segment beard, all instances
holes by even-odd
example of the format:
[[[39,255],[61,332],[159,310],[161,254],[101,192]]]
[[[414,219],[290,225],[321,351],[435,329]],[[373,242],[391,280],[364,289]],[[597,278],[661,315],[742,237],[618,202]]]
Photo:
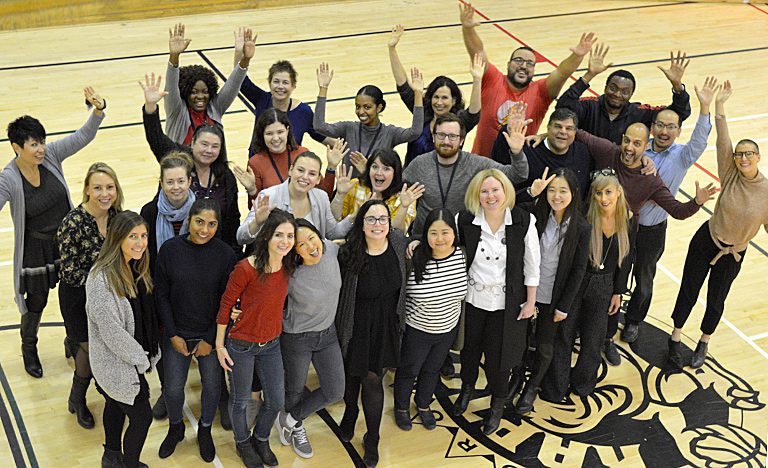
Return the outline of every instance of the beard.
[[[533,79],[533,76],[528,76],[527,79],[522,82],[516,79],[515,74],[516,73],[508,73],[507,77],[508,81],[512,84],[517,88],[523,88],[529,85]]]
[[[452,158],[461,150],[461,146],[455,147],[444,147],[441,145],[435,146],[435,151],[439,157],[444,158]]]

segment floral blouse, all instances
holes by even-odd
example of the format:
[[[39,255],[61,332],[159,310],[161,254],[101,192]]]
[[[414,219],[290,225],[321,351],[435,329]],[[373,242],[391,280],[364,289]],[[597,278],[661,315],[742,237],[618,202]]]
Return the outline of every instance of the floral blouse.
[[[75,288],[84,286],[90,270],[97,258],[105,239],[99,231],[96,219],[84,209],[84,205],[80,204],[66,215],[58,229],[56,236],[60,255],[61,267],[59,275],[60,280]],[[109,211],[108,224],[112,219],[116,212],[113,207]]]

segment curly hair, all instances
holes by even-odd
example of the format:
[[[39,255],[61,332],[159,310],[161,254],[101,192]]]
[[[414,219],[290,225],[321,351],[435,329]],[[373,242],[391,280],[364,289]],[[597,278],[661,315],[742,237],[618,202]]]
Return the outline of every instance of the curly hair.
[[[192,94],[192,90],[197,81],[202,81],[206,84],[210,96],[210,100],[214,99],[218,93],[219,87],[216,76],[213,71],[206,67],[199,65],[184,66],[179,68],[179,88],[182,99],[186,102],[187,98]]]

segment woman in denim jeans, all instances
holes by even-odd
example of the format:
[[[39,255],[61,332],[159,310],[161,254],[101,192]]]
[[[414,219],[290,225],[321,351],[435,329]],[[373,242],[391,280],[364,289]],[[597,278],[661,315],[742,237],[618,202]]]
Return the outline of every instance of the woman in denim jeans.
[[[269,445],[269,437],[272,424],[284,403],[284,380],[282,356],[280,349],[280,336],[282,329],[282,312],[288,288],[288,280],[294,269],[294,260],[292,252],[296,227],[293,215],[278,209],[272,209],[254,242],[254,254],[237,263],[231,275],[222,298],[217,319],[216,349],[220,365],[229,372],[232,408],[232,421],[237,451],[246,467],[261,466],[262,461],[269,466],[276,466],[278,462]],[[245,412],[251,393],[254,371],[262,382],[265,400],[257,419],[253,437],[249,436]],[[227,334],[227,328],[232,310],[239,301],[241,313]],[[225,334],[229,338],[225,347]]]

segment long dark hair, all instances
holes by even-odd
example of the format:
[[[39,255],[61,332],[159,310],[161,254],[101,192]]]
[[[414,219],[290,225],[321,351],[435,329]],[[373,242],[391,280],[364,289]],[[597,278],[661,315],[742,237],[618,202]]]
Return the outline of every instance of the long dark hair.
[[[569,258],[573,256],[578,243],[579,233],[576,224],[575,218],[583,218],[581,210],[581,201],[580,186],[576,175],[574,171],[568,168],[561,167],[554,170],[551,174],[564,179],[567,183],[571,192],[571,202],[565,209],[561,223],[569,220],[569,227],[562,236],[562,243],[561,254],[565,258]],[[552,209],[547,200],[546,193],[546,189],[536,200],[533,212],[536,218],[536,228],[539,236],[541,236],[545,229]]]
[[[254,266],[263,282],[266,278],[266,274],[271,273],[268,271],[269,263],[269,255],[268,244],[278,226],[285,223],[291,224],[296,231],[296,222],[293,215],[285,211],[274,208],[265,222],[261,227],[254,241]],[[295,258],[293,254],[288,254],[283,257],[282,264],[286,274],[291,275],[295,269]]]
[[[420,283],[422,282],[428,261],[433,259],[433,254],[432,249],[428,242],[428,233],[430,228],[433,223],[439,220],[443,221],[450,227],[454,234],[454,238],[453,247],[455,247],[458,237],[458,232],[456,227],[454,214],[449,210],[445,208],[436,208],[429,213],[425,220],[423,229],[421,242],[415,249],[412,260],[413,270],[416,282]]]
[[[376,205],[383,205],[387,211],[388,216],[390,216],[389,209],[384,200],[376,200],[367,200],[358,210],[352,227],[346,236],[346,242],[339,251],[339,261],[345,268],[355,273],[360,273],[365,265],[366,252],[367,246],[363,229],[365,223],[364,219],[370,208]]]
[[[286,112],[272,108],[263,112],[260,117],[256,120],[249,149],[249,155],[251,156],[262,151],[267,151],[267,145],[264,139],[264,132],[266,127],[274,123],[278,122],[284,125],[287,130],[287,149],[289,153],[298,145],[293,134],[290,121]]]
[[[441,75],[432,80],[432,81],[428,86],[424,95],[425,122],[429,121],[434,116],[431,104],[431,100],[435,92],[440,88],[444,86],[449,88],[451,96],[455,101],[454,105],[449,112],[455,114],[460,110],[464,108],[464,105],[462,93],[456,82],[451,78]]]
[[[131,211],[121,211],[110,222],[106,237],[98,256],[92,268],[92,272],[103,272],[109,285],[117,296],[129,298],[134,298],[138,296],[138,283],[141,279],[146,287],[147,291],[151,293],[153,286],[150,270],[148,249],[146,249],[139,260],[131,260],[127,265],[121,248],[122,244],[135,227],[142,225],[149,231],[149,224],[138,214]]]
[[[227,182],[225,175],[229,170],[227,162],[227,155],[225,137],[222,128],[217,125],[203,124],[196,128],[193,134],[192,143],[194,146],[194,143],[202,133],[208,133],[219,137],[221,144],[219,155],[215,161],[211,165],[211,170],[214,176],[222,185],[226,186]]]
[[[394,172],[393,178],[389,187],[382,192],[382,199],[386,201],[392,196],[400,192],[402,188],[402,175],[403,169],[400,157],[396,151],[386,148],[382,148],[374,151],[372,155],[367,159],[365,172],[362,176],[360,181],[362,185],[367,187],[373,191],[373,185],[370,176],[370,170],[377,157],[381,164],[393,168]]]

